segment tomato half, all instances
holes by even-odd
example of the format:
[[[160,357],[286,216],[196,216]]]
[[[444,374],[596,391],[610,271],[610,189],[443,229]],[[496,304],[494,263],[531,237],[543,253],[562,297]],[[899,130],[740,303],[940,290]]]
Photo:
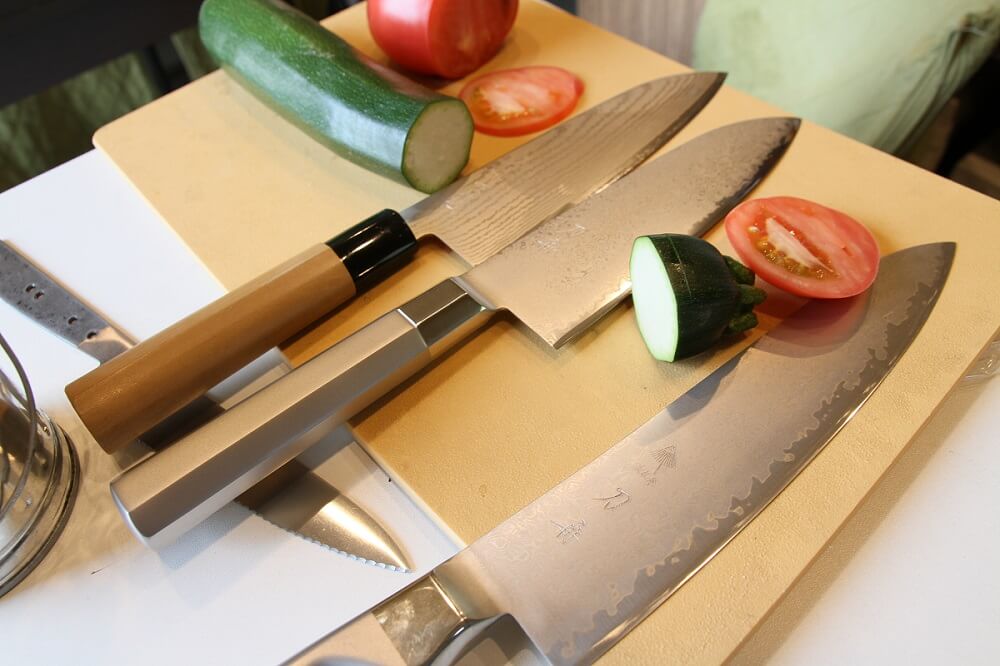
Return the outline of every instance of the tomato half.
[[[461,90],[460,97],[470,109],[477,131],[497,136],[516,136],[543,130],[570,115],[583,91],[583,83],[579,78],[562,68],[545,66],[533,66],[491,72],[472,80]]]
[[[774,197],[749,200],[737,206],[725,219],[726,232],[739,257],[765,281],[794,294],[816,298],[841,298],[856,295],[866,290],[876,278],[879,262],[879,248],[871,232],[860,223],[843,213],[807,200],[791,197]]]
[[[519,0],[368,0],[367,13],[370,30],[376,42],[391,59],[411,71],[451,78],[460,78],[474,71],[497,53],[515,21]]]

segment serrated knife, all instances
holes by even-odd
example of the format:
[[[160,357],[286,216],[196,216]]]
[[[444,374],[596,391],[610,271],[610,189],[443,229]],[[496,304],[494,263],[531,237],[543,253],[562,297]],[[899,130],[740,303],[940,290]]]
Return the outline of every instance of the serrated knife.
[[[632,241],[637,236],[668,231],[700,235],[709,229],[767,174],[791,142],[799,126],[798,119],[774,118],[741,122],[708,132],[673,150],[523,236],[465,274],[447,280],[377,320],[235,406],[225,414],[158,455],[129,468],[112,482],[112,491],[133,531],[154,546],[170,541],[208,517],[257,480],[299,454],[298,438],[305,432],[320,432],[343,422],[486,324],[499,310],[507,310],[548,343],[557,348],[590,325],[629,294],[628,261]]]
[[[484,166],[402,212],[386,210],[316,246],[218,300],[68,385],[65,392],[85,425],[105,451],[115,451],[257,357],[399,268],[417,250],[417,238],[435,235],[471,266],[477,265],[544,220],[581,201],[635,168],[687,124],[715,94],[725,76],[715,73],[690,73],[654,80],[635,87],[580,114]]]
[[[381,664],[451,664],[500,618],[511,618],[524,634],[513,641],[555,665],[592,663],[644,619],[745,527],[822,449],[858,411],[916,337],[933,308],[949,273],[955,250],[953,243],[938,243],[902,250],[883,259],[874,287],[850,302],[813,300],[602,455],[430,573],[289,661],[298,666],[376,661]],[[780,405],[779,409],[760,410],[758,405]]]
[[[378,521],[295,459],[237,498],[241,503],[277,526],[353,559],[389,569],[405,571],[410,568],[403,551]],[[134,343],[132,338],[113,325],[6,242],[0,240],[0,298],[31,319],[103,363],[128,350]],[[143,436],[143,442],[158,450],[223,410],[219,405],[203,397],[203,403],[181,413]]]

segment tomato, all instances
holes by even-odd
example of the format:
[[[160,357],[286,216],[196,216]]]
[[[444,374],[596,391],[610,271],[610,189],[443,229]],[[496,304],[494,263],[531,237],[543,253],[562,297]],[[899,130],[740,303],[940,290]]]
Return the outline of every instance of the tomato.
[[[367,13],[370,30],[376,42],[390,58],[405,68],[417,72],[451,78],[459,78],[474,71],[497,53],[513,24],[518,8],[518,0],[368,0]]]
[[[725,219],[725,228],[730,241],[741,259],[765,281],[794,294],[816,298],[842,298],[856,295],[866,290],[876,278],[879,262],[879,248],[871,232],[860,223],[843,213],[807,200],[791,197],[775,197],[749,200],[736,207]]]
[[[574,109],[583,90],[583,84],[578,77],[559,67],[533,66],[491,72],[472,80],[462,89],[460,96],[470,110],[477,130],[484,133],[499,136],[515,136],[543,130],[568,116]]]

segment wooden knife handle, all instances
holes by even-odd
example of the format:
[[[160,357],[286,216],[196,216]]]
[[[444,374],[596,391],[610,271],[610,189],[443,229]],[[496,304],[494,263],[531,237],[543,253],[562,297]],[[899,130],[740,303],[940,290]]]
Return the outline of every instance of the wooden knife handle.
[[[86,427],[106,452],[117,451],[274,346],[292,336],[356,294],[372,286],[406,262],[416,248],[416,241],[406,222],[395,211],[383,211],[323,244],[317,245],[246,284],[86,374],[66,387],[66,394]]]

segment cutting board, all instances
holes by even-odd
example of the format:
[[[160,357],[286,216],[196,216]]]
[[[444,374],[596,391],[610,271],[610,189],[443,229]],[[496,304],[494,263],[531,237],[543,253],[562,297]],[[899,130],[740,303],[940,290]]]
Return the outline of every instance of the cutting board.
[[[607,655],[607,664],[715,663],[727,658],[780,599],[877,482],[1000,326],[1000,203],[807,122],[789,152],[755,195],[802,195],[842,210],[870,225],[884,253],[921,243],[949,240],[958,242],[957,263],[935,311],[907,354],[860,413],[784,493],[705,568]],[[750,339],[679,364],[660,364],[649,358],[636,331],[630,305],[626,302],[575,343],[556,353],[511,318],[503,318],[353,421],[373,457],[462,540],[472,541],[608,448],[749,343]],[[407,207],[422,195],[337,158],[258,103],[224,74],[215,72],[99,130],[94,141],[226,287],[231,288],[383,207]],[[579,74],[586,84],[581,110],[644,80],[684,71],[683,66],[535,0],[523,0],[513,32],[499,55],[484,70],[537,63],[562,66]],[[445,277],[462,272],[464,266],[443,247],[429,243],[407,269],[289,344],[285,350],[296,364]],[[707,130],[737,120],[782,112],[727,87],[668,147],[675,146]],[[377,60],[386,61],[368,34],[363,5],[327,19],[326,26]],[[468,169],[475,169],[526,140],[476,136]],[[731,251],[723,231],[718,227],[707,236],[725,251]],[[461,81],[442,87],[456,93]],[[764,403],[748,409],[781,409]]]

